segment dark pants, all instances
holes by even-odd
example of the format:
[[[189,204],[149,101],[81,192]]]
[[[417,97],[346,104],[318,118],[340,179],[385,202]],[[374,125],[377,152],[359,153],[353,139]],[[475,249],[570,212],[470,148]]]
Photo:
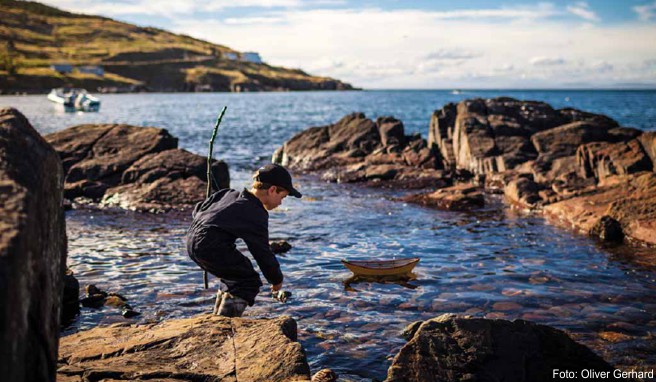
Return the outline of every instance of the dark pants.
[[[204,270],[219,278],[222,285],[220,289],[233,295],[241,298],[247,301],[250,306],[254,305],[255,298],[263,284],[258,274],[255,270],[250,260],[233,246],[223,246],[219,245],[209,246],[199,246],[194,239],[194,234],[190,234],[187,238],[187,248],[190,258]]]

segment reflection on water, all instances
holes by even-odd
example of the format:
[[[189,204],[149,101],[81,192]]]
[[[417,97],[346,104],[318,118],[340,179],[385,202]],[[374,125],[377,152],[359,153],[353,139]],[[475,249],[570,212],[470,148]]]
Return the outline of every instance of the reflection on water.
[[[384,378],[391,359],[405,342],[398,335],[407,324],[451,312],[489,318],[524,319],[564,329],[612,363],[621,366],[656,366],[656,345],[653,340],[656,324],[656,283],[654,270],[637,265],[635,253],[648,249],[604,248],[590,240],[545,224],[542,219],[517,215],[492,198],[486,210],[479,213],[460,213],[436,211],[388,200],[397,196],[393,191],[364,189],[349,185],[326,184],[305,177],[298,181],[308,199],[286,200],[282,208],[271,213],[271,237],[289,241],[294,248],[279,259],[286,277],[284,287],[294,294],[287,304],[276,303],[264,288],[255,305],[245,312],[250,317],[292,316],[299,322],[299,338],[306,350],[313,371],[327,366],[341,373],[350,372],[365,379]],[[202,289],[202,273],[184,253],[183,236],[190,219],[187,214],[145,215],[122,211],[77,210],[68,212],[69,263],[82,284],[94,283],[106,290],[122,293],[142,316],[133,321],[138,322],[184,317],[211,310],[217,282],[210,281],[212,290]],[[394,283],[348,280],[353,275],[339,262],[343,257],[351,260],[392,257],[420,257],[410,289]],[[65,333],[126,319],[114,308],[92,310],[84,307],[80,318]]]
[[[411,284],[410,281],[417,279],[417,275],[413,273],[400,276],[370,276],[352,275],[343,281],[345,291],[354,292],[359,291],[354,286],[355,284],[364,283],[396,284],[409,289],[416,289],[418,285]]]

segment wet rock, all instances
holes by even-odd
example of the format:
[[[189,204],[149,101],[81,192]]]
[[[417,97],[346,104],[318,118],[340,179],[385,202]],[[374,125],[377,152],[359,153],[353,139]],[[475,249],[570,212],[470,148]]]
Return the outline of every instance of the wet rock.
[[[509,182],[505,188],[505,197],[510,203],[520,207],[521,208],[535,208],[541,200],[539,193],[539,186],[529,177],[525,176],[521,176]]]
[[[108,296],[107,292],[101,290],[94,285],[90,284],[85,287],[86,295],[80,302],[84,307],[97,308],[104,306],[106,297]]]
[[[590,233],[591,235],[596,236],[605,241],[616,242],[622,242],[624,237],[621,224],[616,220],[609,216],[605,215],[600,218],[596,224],[591,228]]]
[[[418,194],[414,195],[410,195],[403,198],[404,201],[418,204],[439,209],[455,211],[469,211],[474,209],[484,207],[484,196],[480,187],[466,184],[443,188],[431,193]]]
[[[98,309],[104,306],[109,306],[117,308],[120,310],[121,314],[124,318],[131,318],[140,315],[140,313],[134,310],[127,302],[127,298],[115,292],[106,292],[101,290],[93,284],[85,286],[86,296],[80,301],[83,306],[86,307]]]
[[[276,254],[279,254],[287,252],[292,248],[291,244],[284,240],[280,240],[276,241],[271,241],[269,244],[272,252]]]
[[[610,371],[612,376],[613,367],[584,346],[576,343],[563,332],[550,327],[521,320],[512,321],[471,318],[449,314],[445,314],[436,318],[423,322],[414,332],[413,336],[395,357],[388,371],[387,381],[522,381],[553,381],[553,369],[578,371],[580,376],[581,369],[592,369],[596,371]]]
[[[62,302],[61,318],[62,326],[65,326],[66,323],[70,323],[80,312],[79,292],[79,283],[70,269],[67,269],[64,276],[64,282]]]
[[[133,310],[129,305],[125,305],[121,310],[121,314],[123,317],[128,319],[136,317],[140,315],[140,313]]]
[[[84,197],[129,209],[154,212],[189,208],[195,203],[204,199],[206,187],[206,158],[177,148],[177,139],[163,129],[125,125],[80,125],[48,135],[46,139],[55,147],[63,161],[65,172],[65,196],[70,199]],[[217,183],[215,189],[229,186],[229,175],[227,165],[220,161],[215,161],[212,170]]]
[[[66,235],[64,215],[62,206],[63,194],[63,173],[62,164],[56,152],[38,133],[18,110],[11,108],[0,109],[0,308],[1,312],[0,329],[2,336],[0,343],[0,374],[5,381],[54,381],[60,325],[60,315],[66,265]]]
[[[310,381],[310,370],[301,344],[297,342],[296,322],[287,316],[270,320],[258,319],[228,318],[211,315],[199,315],[188,319],[169,320],[156,324],[132,325],[115,325],[107,327],[99,327],[62,338],[60,349],[59,375],[78,376],[91,380],[97,380],[110,377],[119,380],[183,380],[260,381]]]

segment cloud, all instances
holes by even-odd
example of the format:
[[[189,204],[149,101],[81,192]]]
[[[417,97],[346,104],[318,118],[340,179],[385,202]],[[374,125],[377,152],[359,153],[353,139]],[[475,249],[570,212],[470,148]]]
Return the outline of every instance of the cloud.
[[[569,6],[565,9],[569,12],[586,20],[595,22],[601,20],[598,16],[594,11],[590,9],[589,5],[585,2],[577,2],[575,5]]]
[[[243,17],[239,18],[228,18],[224,20],[227,25],[236,25],[257,24],[271,24],[284,22],[284,19],[280,17]]]
[[[535,6],[525,6],[505,7],[497,9],[484,9],[462,10],[438,12],[431,12],[432,18],[445,20],[452,19],[521,19],[525,20],[551,17],[560,13],[552,3],[540,3]]]
[[[433,60],[445,61],[452,60],[466,60],[475,58],[481,55],[470,52],[458,49],[454,49],[450,50],[446,49],[440,49],[425,56],[426,59]]]
[[[530,63],[535,66],[553,66],[562,65],[566,63],[565,59],[560,58],[544,57],[534,57],[530,59]]]
[[[633,7],[633,11],[637,13],[638,17],[641,21],[649,21],[656,18],[656,1],[650,4],[638,6]]]

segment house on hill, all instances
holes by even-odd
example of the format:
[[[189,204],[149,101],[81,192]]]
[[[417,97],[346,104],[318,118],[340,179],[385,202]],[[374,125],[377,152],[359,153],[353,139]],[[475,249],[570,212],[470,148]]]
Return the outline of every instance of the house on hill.
[[[88,66],[81,66],[76,69],[81,73],[89,74],[93,74],[102,77],[104,76],[104,70],[102,66],[90,65],[86,65]]]
[[[61,74],[65,74],[72,73],[73,69],[73,66],[69,64],[61,63],[50,64],[50,69],[51,69]]]
[[[242,61],[250,62],[253,63],[257,63],[259,64],[263,62],[258,52],[244,52],[242,55]]]

